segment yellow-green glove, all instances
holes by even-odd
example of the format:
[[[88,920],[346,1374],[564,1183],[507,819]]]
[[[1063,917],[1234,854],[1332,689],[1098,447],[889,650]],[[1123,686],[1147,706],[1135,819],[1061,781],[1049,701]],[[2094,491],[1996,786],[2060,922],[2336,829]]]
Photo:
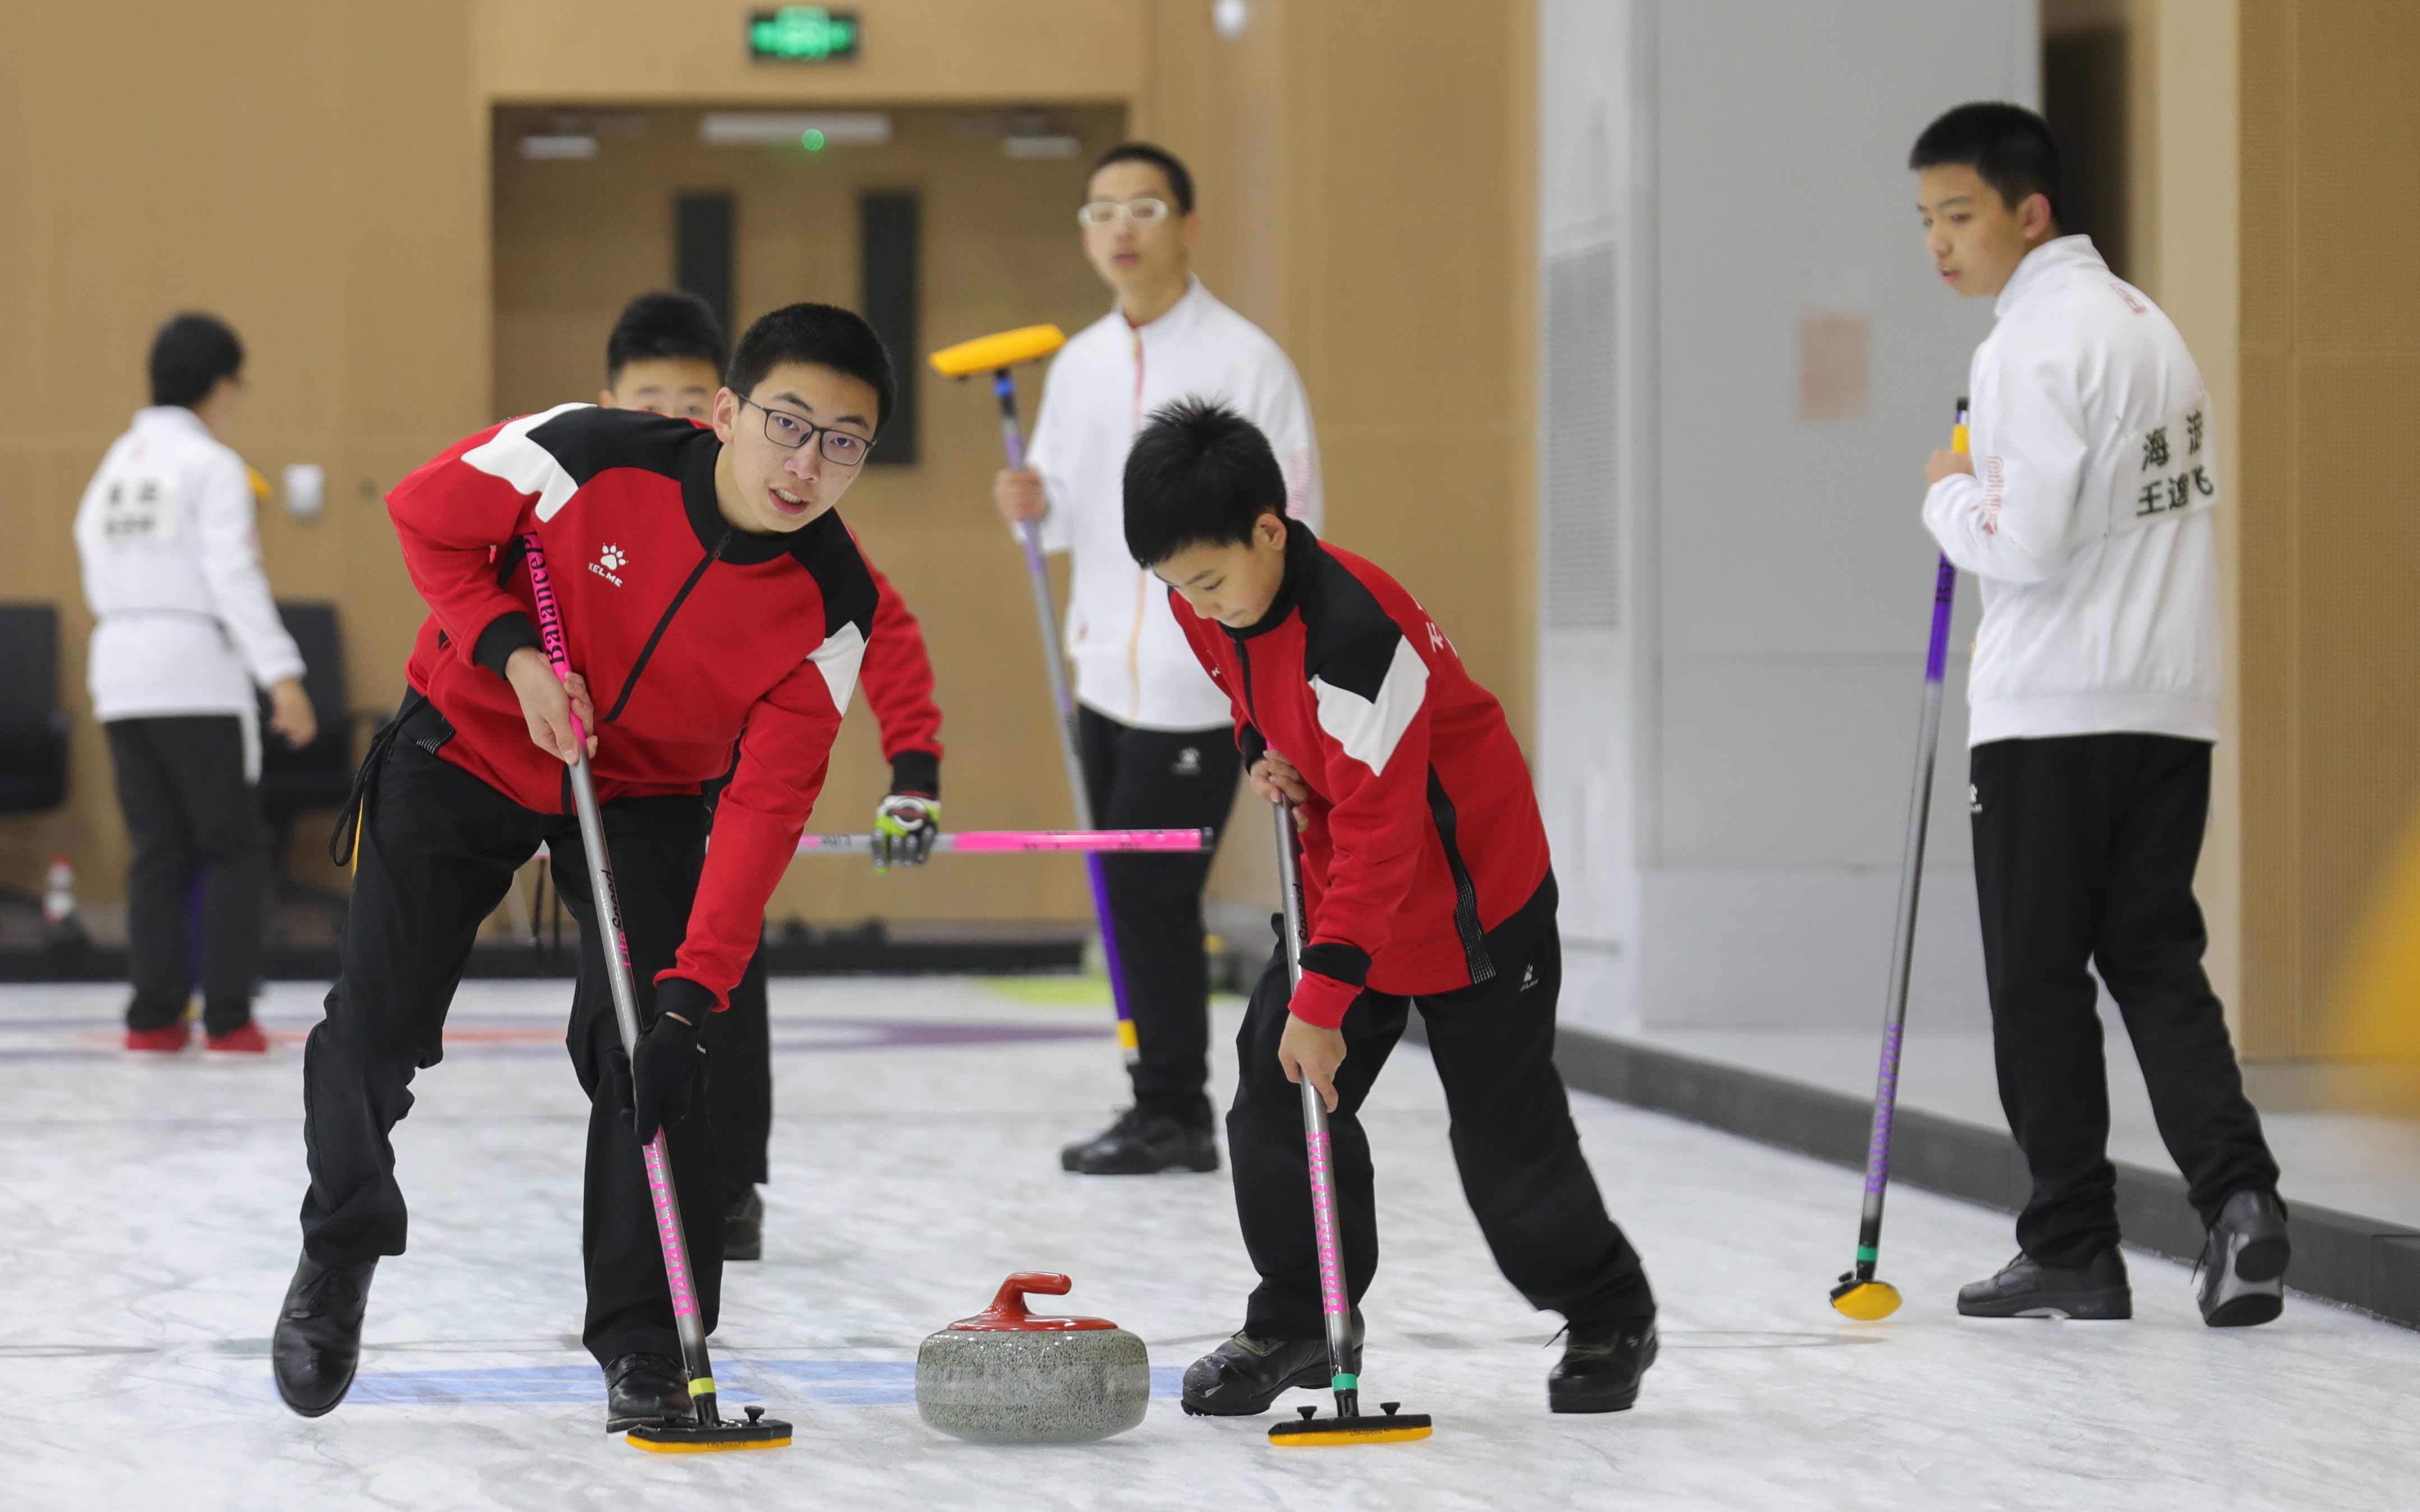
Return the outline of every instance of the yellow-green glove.
[[[913,867],[925,862],[939,830],[939,799],[917,795],[894,794],[885,797],[877,809],[874,828],[874,862],[876,872],[887,872],[892,866]]]

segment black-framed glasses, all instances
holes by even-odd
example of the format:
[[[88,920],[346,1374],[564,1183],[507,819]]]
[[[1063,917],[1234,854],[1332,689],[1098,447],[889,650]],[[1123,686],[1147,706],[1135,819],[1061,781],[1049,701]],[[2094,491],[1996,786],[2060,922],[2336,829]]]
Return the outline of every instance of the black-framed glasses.
[[[1087,226],[1105,226],[1124,218],[1144,225],[1156,224],[1169,216],[1170,206],[1156,197],[1144,196],[1125,202],[1104,199],[1088,202],[1079,208],[1078,214],[1078,224]]]
[[[772,409],[746,396],[739,396],[742,405],[752,405],[765,414],[764,430],[767,439],[775,445],[794,451],[819,438],[818,446],[821,456],[837,466],[853,467],[862,464],[875,443],[871,439],[831,427],[818,426],[790,412]]]

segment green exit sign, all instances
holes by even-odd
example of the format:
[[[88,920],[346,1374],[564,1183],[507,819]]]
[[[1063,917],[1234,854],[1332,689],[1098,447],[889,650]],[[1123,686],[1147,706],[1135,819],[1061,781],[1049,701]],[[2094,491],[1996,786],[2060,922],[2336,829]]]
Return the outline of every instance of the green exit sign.
[[[858,56],[863,25],[859,11],[814,6],[787,6],[778,9],[752,11],[748,22],[748,36],[751,57],[760,60],[814,63],[851,61]]]

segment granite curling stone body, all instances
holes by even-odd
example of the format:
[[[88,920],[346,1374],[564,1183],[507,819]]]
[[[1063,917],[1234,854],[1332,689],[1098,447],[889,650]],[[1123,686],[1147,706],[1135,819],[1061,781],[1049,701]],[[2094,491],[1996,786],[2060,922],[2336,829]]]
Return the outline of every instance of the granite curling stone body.
[[[988,1308],[928,1336],[919,1350],[915,1392],[920,1414],[929,1426],[958,1438],[984,1443],[1062,1444],[1098,1441],[1137,1427],[1145,1417],[1152,1384],[1145,1345],[1138,1336],[1097,1318],[1034,1317],[1026,1310],[1024,1293],[1065,1295],[1073,1284],[1065,1275],[1024,1272],[1007,1277]]]

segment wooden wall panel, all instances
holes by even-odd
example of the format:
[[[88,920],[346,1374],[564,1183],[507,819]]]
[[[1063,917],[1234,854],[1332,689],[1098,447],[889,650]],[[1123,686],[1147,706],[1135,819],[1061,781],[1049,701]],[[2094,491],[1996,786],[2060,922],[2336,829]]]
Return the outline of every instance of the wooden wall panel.
[[[2241,634],[2246,508],[2238,471],[2242,454],[2242,272],[2239,231],[2242,219],[2238,0],[2132,0],[2135,29],[2130,69],[2137,94],[2127,114],[2143,127],[2132,150],[2152,160],[2135,191],[2136,221],[2157,228],[2130,277],[2149,291],[2178,326],[2194,354],[2213,404],[2219,467],[2230,492],[2216,518],[2226,681],[2221,712],[2222,737],[2213,760],[2211,818],[2195,884],[2211,935],[2206,965],[2215,990],[2240,1028],[2243,1004],[2242,670],[2246,652]]]
[[[2323,1042],[2328,998],[2345,962],[2350,933],[2382,877],[2405,819],[2420,797],[2420,664],[2411,653],[2420,642],[2420,511],[2399,472],[2420,393],[2420,352],[2346,351],[2305,349],[2296,382],[2298,527],[2296,683],[2300,939],[2298,1053],[2316,1053]],[[2333,302],[2323,292],[2307,301],[2318,307]]]
[[[2240,666],[2241,875],[2240,1000],[2237,1006],[2243,1053],[2259,1059],[2293,1054],[2299,995],[2301,850],[2296,720],[2300,627],[2294,612],[2298,538],[2293,512],[2297,397],[2290,366],[2282,352],[2247,346],[2242,356],[2242,421],[2233,494],[2241,522]],[[2246,310],[2253,302],[2248,267]]]
[[[729,0],[478,0],[477,69],[488,97],[503,100],[810,102],[970,103],[1020,106],[1050,101],[1124,102],[1146,92],[1151,13],[1139,0],[1052,0],[1046,5],[984,0],[913,0],[913,4],[861,6],[866,24],[861,57],[844,66],[754,63],[745,54],[743,24],[749,5]]]
[[[2404,0],[2301,0],[2295,8],[2295,238],[2305,254],[2297,263],[2295,316],[2299,342],[2311,352],[2420,349],[2420,294],[2413,289],[2412,249],[2420,236],[2420,7]]]
[[[2294,84],[2291,0],[2241,0],[2239,106],[2241,211],[2238,226],[2242,396],[2233,494],[2241,545],[2237,595],[2240,796],[2242,847],[2239,1024],[2243,1053],[2257,1059],[2291,1056],[2296,1041],[2300,923],[2295,720],[2296,666],[2295,391],[2291,360]]]
[[[70,529],[76,501],[100,455],[147,398],[143,360],[156,324],[180,308],[210,309],[230,320],[248,344],[248,396],[227,439],[271,479],[289,462],[315,461],[328,469],[329,502],[321,518],[299,522],[273,505],[260,517],[264,561],[281,595],[334,598],[346,608],[350,678],[365,703],[390,690],[417,616],[376,496],[406,468],[484,416],[487,335],[481,129],[467,108],[469,28],[464,4],[381,0],[334,8],[245,0],[197,8],[163,1],[101,6],[31,2],[6,8],[0,103],[11,140],[0,190],[0,293],[11,316],[12,359],[0,369],[0,508],[11,549],[0,556],[0,596],[51,600],[62,606],[67,698],[75,716],[71,806],[54,817],[0,824],[0,879],[26,886],[54,848],[75,856],[87,899],[115,898],[125,856],[104,748],[83,692],[86,617]]]
[[[1466,27],[1467,10],[1429,0],[1375,7],[1259,0],[1242,37],[1219,39],[1193,0],[1156,0],[1151,131],[1202,170],[1205,227],[1200,263],[1206,282],[1280,339],[1303,375],[1320,437],[1330,539],[1372,556],[1419,596],[1528,740],[1534,674],[1534,9],[1525,2],[1492,13],[1507,24]],[[1273,857],[1264,817],[1244,800],[1211,888],[1226,898],[1266,900]]]
[[[2409,652],[2420,633],[2420,532],[2403,467],[2420,404],[2420,296],[2395,252],[2420,237],[2420,171],[2409,145],[2420,136],[2420,97],[2408,85],[2420,60],[2420,11],[2391,0],[2243,0],[2241,10],[2242,445],[2242,798],[2246,1049],[2256,1057],[2313,1056],[2324,1053],[2362,919],[2376,917],[2397,839],[2420,807],[2420,668]]]

